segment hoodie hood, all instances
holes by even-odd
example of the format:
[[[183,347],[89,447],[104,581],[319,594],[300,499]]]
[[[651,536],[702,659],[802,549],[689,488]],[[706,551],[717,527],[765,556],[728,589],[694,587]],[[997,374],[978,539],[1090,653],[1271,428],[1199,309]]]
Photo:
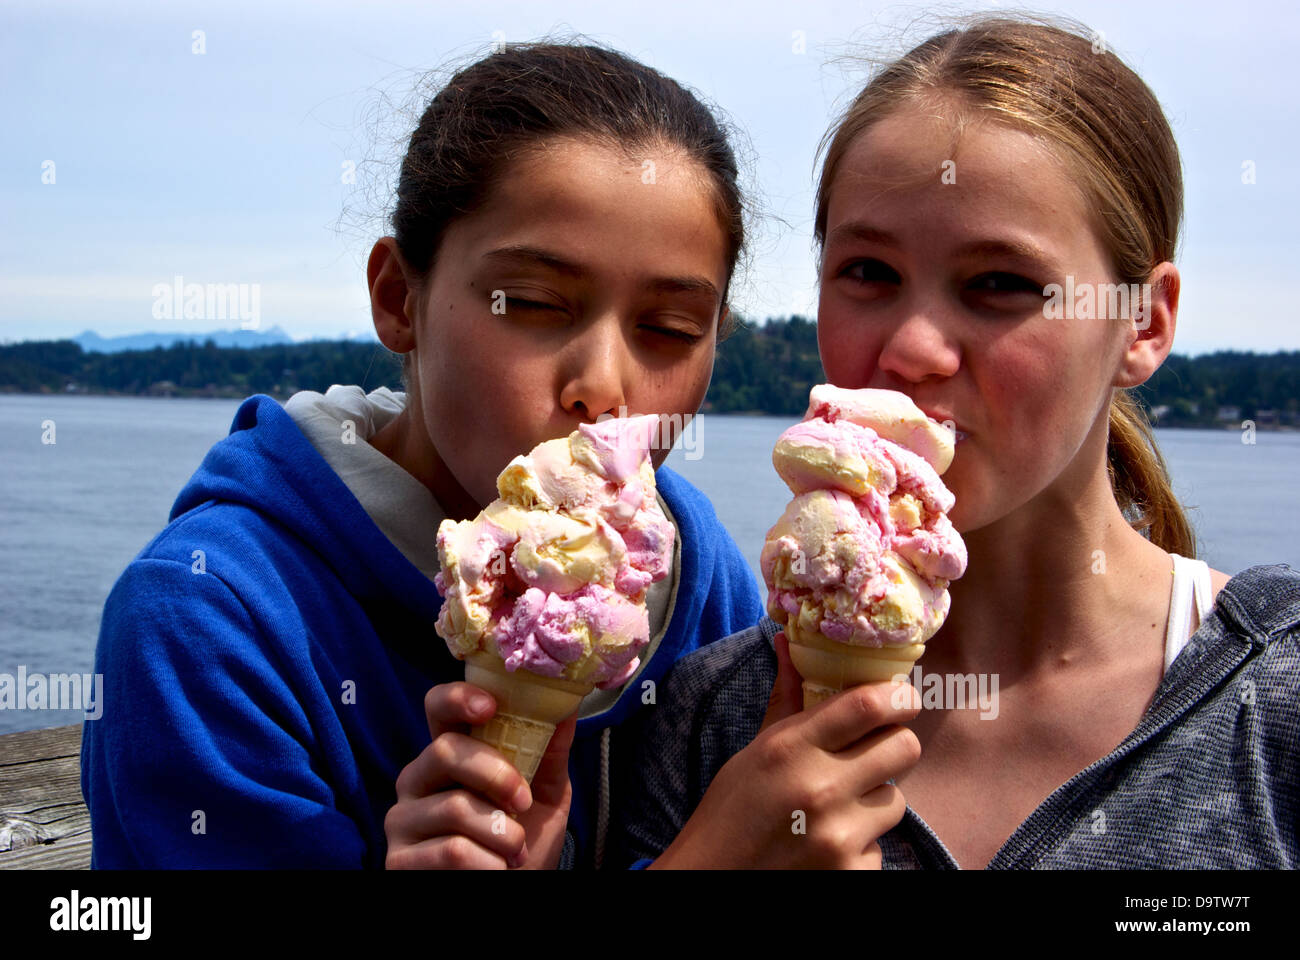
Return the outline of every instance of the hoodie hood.
[[[293,533],[332,568],[349,591],[363,601],[390,601],[433,623],[442,604],[434,585],[382,532],[349,489],[277,401],[260,393],[247,399],[237,410],[228,436],[214,445],[175,501],[169,519],[174,520],[210,501],[243,505]],[[436,535],[436,529],[428,532],[431,541]]]

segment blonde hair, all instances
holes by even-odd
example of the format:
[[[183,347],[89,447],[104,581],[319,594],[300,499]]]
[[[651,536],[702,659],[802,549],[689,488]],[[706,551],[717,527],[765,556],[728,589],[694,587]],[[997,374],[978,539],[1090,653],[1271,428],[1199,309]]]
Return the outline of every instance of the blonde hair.
[[[1182,217],[1183,197],[1181,166],[1177,146],[1161,107],[1146,84],[1081,23],[1035,16],[984,15],[959,20],[960,26],[932,37],[878,71],[823,139],[824,160],[817,188],[814,233],[819,247],[824,246],[830,190],[846,150],[857,137],[904,104],[948,96],[957,103],[956,136],[971,113],[1035,134],[1057,147],[1060,157],[1071,165],[1095,215],[1093,228],[1110,256],[1116,277],[1123,283],[1146,283],[1155,267],[1175,256]],[[1195,558],[1195,537],[1172,487],[1148,419],[1128,389],[1115,388],[1109,406],[1108,473],[1116,500],[1131,526],[1166,551]]]

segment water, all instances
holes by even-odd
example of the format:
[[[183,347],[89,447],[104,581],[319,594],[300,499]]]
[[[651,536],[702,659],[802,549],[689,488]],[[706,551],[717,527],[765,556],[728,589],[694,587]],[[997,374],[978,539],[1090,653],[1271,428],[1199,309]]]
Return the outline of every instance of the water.
[[[31,673],[90,673],[103,605],[119,573],[166,524],[172,503],[211,445],[227,434],[239,401],[58,396],[1,396],[0,401],[0,528],[0,673],[15,675],[20,664]],[[76,711],[0,709],[0,734],[78,722],[85,716]],[[47,421],[53,421],[53,443],[42,443]]]
[[[103,603],[121,570],[164,526],[175,497],[212,444],[228,432],[238,401],[58,396],[0,396],[0,560],[0,673],[15,675],[20,664],[30,673],[90,673]],[[1258,563],[1287,562],[1300,569],[1294,490],[1300,470],[1300,433],[1258,433],[1255,446],[1242,445],[1238,431],[1158,431],[1159,442],[1200,540],[1200,557],[1231,575]],[[667,462],[708,495],[756,574],[764,534],[790,496],[770,465],[770,448],[791,418],[707,416],[697,437],[700,458],[688,461],[683,450],[674,451]],[[80,721],[78,712],[0,710],[0,734]],[[41,443],[47,419],[54,422],[54,444]]]

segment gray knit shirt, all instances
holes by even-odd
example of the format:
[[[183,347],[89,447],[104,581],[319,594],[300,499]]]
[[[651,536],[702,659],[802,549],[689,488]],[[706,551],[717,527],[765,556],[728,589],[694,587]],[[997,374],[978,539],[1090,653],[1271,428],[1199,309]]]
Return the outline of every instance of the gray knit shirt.
[[[1234,576],[1220,592],[1215,605],[1165,675],[1137,728],[1113,751],[1061,785],[1013,832],[988,865],[990,869],[1295,868],[1300,865],[1300,574],[1283,564],[1253,567]],[[725,762],[758,735],[777,668],[772,639],[780,627],[766,618],[761,624],[700,649],[677,663],[659,690],[658,703],[639,712],[636,725],[623,739],[628,757],[616,768],[619,822],[610,826],[615,849],[608,865],[645,865],[672,842]],[[909,806],[902,822],[879,839],[885,869],[957,869],[958,864],[927,824]]]

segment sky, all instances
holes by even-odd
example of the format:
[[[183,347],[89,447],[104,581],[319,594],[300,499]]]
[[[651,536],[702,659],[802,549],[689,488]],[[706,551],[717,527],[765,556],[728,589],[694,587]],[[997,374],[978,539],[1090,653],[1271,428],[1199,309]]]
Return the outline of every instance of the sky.
[[[237,320],[160,318],[160,283],[238,284],[257,291],[260,327],[278,326],[297,339],[367,335],[371,327],[364,268],[371,245],[384,233],[391,180],[424,101],[430,71],[489,52],[492,43],[578,34],[616,47],[697,90],[738,128],[757,215],[748,267],[733,284],[733,307],[747,319],[816,313],[817,294],[811,228],[817,142],[865,77],[856,54],[895,55],[937,30],[936,14],[1012,8],[987,3],[727,2],[378,2],[64,3],[7,1],[0,9],[0,137],[0,342],[67,337],[91,328],[105,337],[156,330],[204,331],[240,325]],[[1183,154],[1187,215],[1178,263],[1184,281],[1174,352],[1300,349],[1290,274],[1300,254],[1294,40],[1300,17],[1292,3],[1106,2],[1040,3],[1028,9],[1073,17],[1090,26],[1143,77],[1164,106]]]

